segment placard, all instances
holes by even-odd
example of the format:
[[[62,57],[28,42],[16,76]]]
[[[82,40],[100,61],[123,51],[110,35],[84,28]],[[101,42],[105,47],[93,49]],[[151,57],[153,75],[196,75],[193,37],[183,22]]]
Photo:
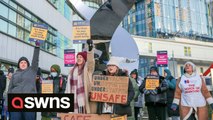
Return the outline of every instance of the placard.
[[[98,75],[94,75],[93,78],[93,87],[92,85],[90,100],[93,101],[103,102],[112,103],[126,104],[127,102],[128,94],[128,90],[129,78],[127,77],[110,76]]]
[[[65,114],[67,113],[59,113],[56,115],[62,119],[60,120],[111,120],[111,115],[109,114],[100,114],[102,115],[96,114],[81,114],[69,113]]]
[[[89,21],[73,21],[73,36],[72,40],[73,38],[73,43],[86,43],[86,39],[87,40],[91,38],[90,23]]]
[[[42,41],[46,40],[48,30],[48,26],[44,24],[37,23],[33,23],[33,28],[32,26],[31,32],[29,37],[29,41],[33,41],[33,42],[37,41],[44,42]]]
[[[168,65],[168,58],[167,51],[157,51],[157,66],[160,67],[167,67]]]
[[[70,67],[74,66],[75,62],[75,49],[65,49],[64,52],[64,66],[66,67]]]
[[[157,86],[158,88],[159,86],[159,77],[155,76],[147,76],[146,81],[145,88],[148,90],[155,90]]]
[[[53,80],[42,80],[41,92],[42,94],[45,93],[43,94],[48,93],[53,93]]]

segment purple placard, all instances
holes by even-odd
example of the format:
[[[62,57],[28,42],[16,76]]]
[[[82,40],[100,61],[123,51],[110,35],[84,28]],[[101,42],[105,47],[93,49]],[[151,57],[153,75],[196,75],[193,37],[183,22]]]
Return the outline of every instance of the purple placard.
[[[160,67],[167,67],[168,65],[168,56],[167,51],[157,51],[157,66]]]
[[[70,67],[74,66],[75,62],[75,49],[65,49],[64,52],[64,63],[65,67]]]

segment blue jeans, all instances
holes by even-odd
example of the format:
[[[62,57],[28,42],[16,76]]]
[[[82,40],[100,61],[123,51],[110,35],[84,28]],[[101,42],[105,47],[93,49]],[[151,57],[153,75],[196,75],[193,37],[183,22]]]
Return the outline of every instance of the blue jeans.
[[[36,120],[36,113],[34,112],[11,112],[10,115],[10,120]]]

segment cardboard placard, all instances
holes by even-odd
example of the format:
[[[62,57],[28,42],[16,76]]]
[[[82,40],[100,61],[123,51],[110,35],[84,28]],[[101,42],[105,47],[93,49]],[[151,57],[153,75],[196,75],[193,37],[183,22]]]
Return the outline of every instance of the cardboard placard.
[[[111,118],[111,120],[127,120],[127,115],[123,115],[125,116],[122,116]]]
[[[111,120],[111,115],[109,114],[104,114],[100,115],[96,114],[83,114],[69,113],[67,114],[63,113],[59,113],[56,115],[62,119],[60,120]]]
[[[92,101],[105,102],[110,103],[114,103],[125,104],[127,102],[128,94],[128,90],[129,78],[127,77],[109,76],[99,75],[94,75],[93,78],[93,87],[92,85],[90,100]]]
[[[43,94],[48,93],[53,93],[53,80],[42,80],[41,92],[42,94],[45,93]]]
[[[85,41],[91,38],[90,23],[89,21],[73,21],[73,27],[72,31],[73,29],[73,35],[72,33],[73,38],[71,39],[73,39],[73,43],[80,43],[84,42],[82,43],[87,42]]]
[[[167,67],[168,65],[168,56],[167,51],[157,51],[157,63],[158,67]]]
[[[148,90],[153,90],[157,88],[155,87],[159,87],[159,78],[155,76],[147,76],[146,81],[145,88]]]
[[[34,41],[34,42],[38,40],[41,41],[47,40],[46,39],[48,30],[48,26],[44,24],[34,23],[33,24],[33,25],[29,38],[30,41]]]

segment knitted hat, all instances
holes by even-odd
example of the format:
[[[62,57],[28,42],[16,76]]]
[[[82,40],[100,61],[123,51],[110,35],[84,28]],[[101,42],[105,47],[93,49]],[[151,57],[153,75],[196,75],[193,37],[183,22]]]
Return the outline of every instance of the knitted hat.
[[[56,64],[55,64],[50,67],[54,69],[55,69],[58,74],[58,76],[61,72],[60,66]]]
[[[194,63],[190,62],[186,62],[184,65],[184,74],[186,72],[185,69],[186,65],[189,64],[192,66],[193,73],[194,72],[196,72],[196,65]]]
[[[27,58],[25,57],[21,57],[18,62],[18,68],[20,69],[19,65],[21,61],[26,61],[29,68],[30,64]]]
[[[41,70],[42,69],[38,68],[37,73],[38,76],[41,76]]]
[[[77,56],[80,55],[84,58],[85,61],[87,61],[87,52],[85,51],[81,52],[80,51],[77,55]]]
[[[150,69],[150,74],[152,70],[153,72],[153,70],[157,72],[157,74],[158,72],[159,74],[158,69],[156,66],[152,66]]]
[[[107,66],[110,65],[114,65],[118,67],[120,66],[120,61],[121,63],[120,57],[111,56],[111,57],[108,63],[107,62]]]

